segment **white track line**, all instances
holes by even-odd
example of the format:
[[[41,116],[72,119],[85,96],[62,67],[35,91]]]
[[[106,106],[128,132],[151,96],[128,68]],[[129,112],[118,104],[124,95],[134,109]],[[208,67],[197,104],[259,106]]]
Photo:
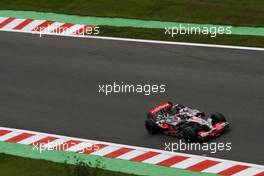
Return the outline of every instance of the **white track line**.
[[[257,51],[264,51],[264,48],[252,47],[236,46],[228,45],[224,45],[208,44],[196,43],[178,42],[173,42],[165,41],[153,40],[135,39],[125,38],[109,37],[91,36],[86,36],[86,38],[90,38],[99,39],[108,40],[125,41],[133,42],[146,43],[161,44],[176,45],[189,46],[204,47],[215,48],[232,49],[248,50]]]

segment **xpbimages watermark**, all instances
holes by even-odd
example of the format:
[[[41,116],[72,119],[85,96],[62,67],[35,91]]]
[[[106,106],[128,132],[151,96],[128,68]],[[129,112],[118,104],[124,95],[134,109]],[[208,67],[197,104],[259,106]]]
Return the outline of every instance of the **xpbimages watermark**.
[[[194,26],[189,24],[185,25],[180,24],[179,26],[171,26],[165,27],[165,35],[168,35],[172,37],[179,35],[204,35],[212,37],[216,37],[218,35],[228,35],[232,34],[232,26]]]
[[[100,149],[98,144],[82,143],[73,143],[75,142],[69,143],[64,143],[62,144],[58,142],[57,143],[55,142],[49,141],[46,143],[33,143],[33,148],[32,146],[33,151],[38,151],[36,152],[43,153],[44,151],[57,150],[63,150],[75,151],[79,153],[84,153],[88,151],[96,151]]]
[[[74,35],[78,36],[91,35],[99,35],[100,33],[100,27],[96,26],[83,26],[81,27],[77,25],[77,26],[74,25],[70,27],[66,27],[62,26],[58,27],[55,27],[51,25],[46,26],[48,27],[38,27],[36,28],[31,32],[35,35],[39,35],[39,37],[42,37],[44,35],[50,35],[48,34],[57,35]]]
[[[232,146],[231,142],[227,143],[220,142],[218,143],[213,143],[215,142],[209,143],[186,143],[181,140],[177,143],[164,143],[164,150],[174,152],[191,151],[208,151],[212,154],[216,153],[219,151],[231,151],[232,147]]]
[[[142,94],[147,96],[153,94],[161,93],[165,93],[166,91],[166,85],[164,84],[136,84],[120,82],[121,83],[114,82],[110,84],[99,84],[98,87],[98,93],[106,95],[114,94],[119,93],[133,93]]]

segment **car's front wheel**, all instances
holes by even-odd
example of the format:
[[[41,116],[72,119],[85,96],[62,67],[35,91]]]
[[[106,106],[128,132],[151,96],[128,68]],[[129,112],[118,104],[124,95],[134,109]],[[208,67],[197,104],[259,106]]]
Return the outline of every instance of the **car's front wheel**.
[[[212,123],[213,125],[220,122],[226,122],[226,118],[225,117],[222,113],[216,112],[211,115]]]
[[[195,142],[197,141],[197,137],[196,130],[191,126],[189,126],[183,129],[183,138],[188,142]]]
[[[148,132],[148,133],[154,135],[152,134],[157,134],[160,130],[158,126],[154,121],[153,119],[149,119],[145,120],[145,127]]]

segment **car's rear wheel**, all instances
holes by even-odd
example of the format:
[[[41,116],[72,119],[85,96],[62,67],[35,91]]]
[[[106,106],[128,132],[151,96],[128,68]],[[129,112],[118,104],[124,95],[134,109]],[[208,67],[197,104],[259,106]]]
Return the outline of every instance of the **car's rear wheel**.
[[[226,122],[226,118],[225,117],[222,113],[216,112],[211,115],[212,123],[213,125],[220,122]]]
[[[152,134],[156,134],[160,132],[160,130],[158,126],[154,121],[153,119],[148,118],[145,122],[145,127],[148,132],[148,133],[154,135]]]
[[[187,126],[187,127],[183,129],[183,138],[188,142],[195,142],[197,141],[197,137],[196,130],[191,126]]]

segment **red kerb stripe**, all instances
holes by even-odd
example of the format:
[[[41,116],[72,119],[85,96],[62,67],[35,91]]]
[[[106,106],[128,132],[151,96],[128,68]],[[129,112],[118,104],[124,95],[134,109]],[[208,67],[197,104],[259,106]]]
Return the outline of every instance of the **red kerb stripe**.
[[[19,24],[15,27],[12,29],[17,30],[21,30],[22,29],[27,25],[33,21],[33,19],[25,19],[24,21]]]
[[[7,134],[11,132],[10,130],[0,130],[0,136],[6,135]]]
[[[256,176],[264,176],[264,171],[262,172],[255,175]]]
[[[23,133],[21,134],[20,134],[5,141],[5,142],[9,142],[16,143],[30,137],[34,135],[35,134]]]
[[[105,156],[105,157],[114,158],[118,157],[119,156],[129,152],[135,149],[126,148],[122,148],[120,149],[119,149],[106,155]]]
[[[167,159],[159,163],[156,164],[158,165],[165,166],[169,167],[173,165],[189,158],[190,157],[180,156],[174,156],[172,157]]]
[[[0,24],[0,28],[2,28],[14,20],[16,19],[14,18],[8,18],[6,19],[2,22]]]
[[[44,22],[32,30],[32,31],[36,31],[39,32],[43,30],[55,22],[51,21],[44,21]]]
[[[189,170],[199,172],[203,170],[213,166],[219,163],[221,162],[219,162],[210,160],[207,160],[203,161],[187,168],[187,170]]]
[[[129,160],[134,161],[140,162],[152,157],[156,156],[157,155],[161,153],[155,152],[147,152],[143,154],[138,156],[131,159]]]
[[[224,175],[232,175],[236,173],[246,169],[250,167],[248,166],[241,165],[237,165],[235,166],[234,166],[223,171],[222,171],[219,173],[217,174]]]

